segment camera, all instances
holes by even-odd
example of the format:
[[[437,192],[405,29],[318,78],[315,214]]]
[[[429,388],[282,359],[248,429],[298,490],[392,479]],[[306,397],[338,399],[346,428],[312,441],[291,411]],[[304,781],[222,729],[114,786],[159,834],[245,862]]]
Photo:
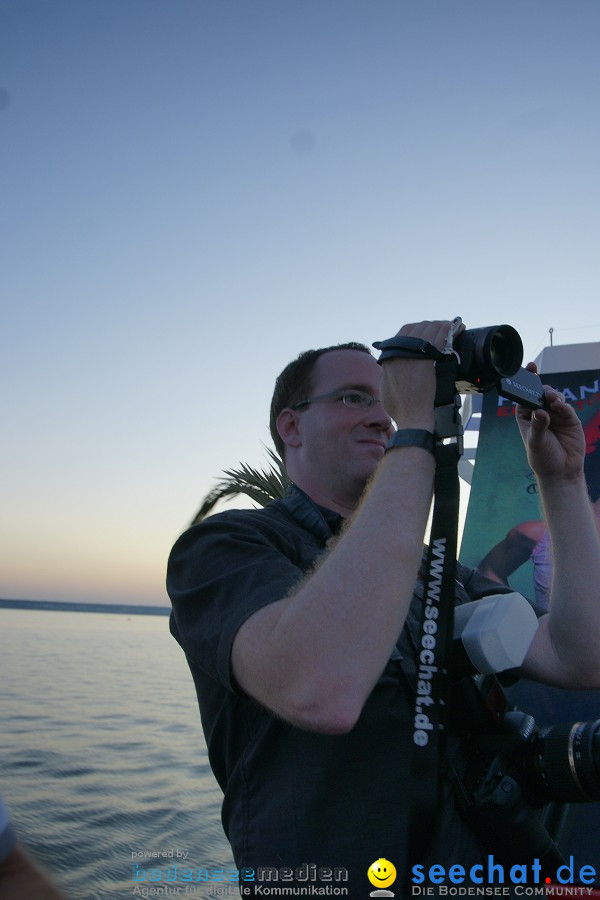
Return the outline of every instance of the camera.
[[[524,795],[533,806],[541,806],[550,802],[571,803],[600,801],[600,720],[554,725],[538,728],[533,717],[509,706],[499,681],[491,675],[479,674],[461,683],[462,698],[470,712],[470,725],[465,735],[471,764],[463,780],[474,796],[483,790],[493,792],[506,774],[510,775],[521,784]],[[477,725],[473,731],[473,720]]]
[[[600,720],[554,725],[538,728],[533,717],[509,706],[499,680],[492,674],[479,675],[462,679],[456,686],[460,701],[456,706],[454,729],[459,735],[468,761],[466,768],[455,781],[457,799],[464,818],[493,845],[495,853],[508,864],[528,858],[538,858],[545,870],[551,874],[562,861],[561,854],[545,826],[541,812],[546,805],[600,801]]]
[[[486,393],[495,387],[501,396],[532,408],[540,408],[544,406],[543,387],[540,378],[522,367],[523,347],[519,334],[511,325],[500,325],[468,330],[456,335],[452,344],[452,329],[444,354],[449,355],[454,354],[458,362],[455,380],[457,393]],[[373,346],[381,351],[379,362],[396,357],[440,359],[440,353],[429,342],[409,336],[398,335],[387,340],[374,342]],[[452,324],[459,326],[461,321],[458,317]]]
[[[507,865],[526,858],[539,859],[545,871],[551,875],[563,862],[560,850],[550,835],[546,822],[556,804],[561,804],[561,817],[566,815],[564,804],[600,801],[600,720],[538,727],[533,717],[509,705],[502,686],[517,679],[512,675],[522,663],[538,626],[536,613],[521,594],[511,593],[491,596],[456,607],[451,662],[453,698],[451,728],[462,744],[466,763],[462,772],[455,772],[454,782],[458,805],[464,817]]]
[[[510,325],[500,325],[467,330],[455,337],[453,348],[459,358],[459,365],[456,376],[456,387],[459,393],[484,393],[496,387],[500,395],[532,408],[541,408],[544,404],[542,382],[536,374],[522,368],[523,346],[519,333]]]

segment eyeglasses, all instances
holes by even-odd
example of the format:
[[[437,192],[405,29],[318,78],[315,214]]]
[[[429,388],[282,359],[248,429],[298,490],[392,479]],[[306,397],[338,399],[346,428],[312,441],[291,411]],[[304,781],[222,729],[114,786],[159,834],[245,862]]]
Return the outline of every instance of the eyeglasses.
[[[371,408],[374,404],[382,402],[377,400],[369,393],[358,389],[338,390],[334,391],[298,402],[291,408],[295,410],[320,400],[329,400],[340,401],[345,405],[353,409],[359,410]]]

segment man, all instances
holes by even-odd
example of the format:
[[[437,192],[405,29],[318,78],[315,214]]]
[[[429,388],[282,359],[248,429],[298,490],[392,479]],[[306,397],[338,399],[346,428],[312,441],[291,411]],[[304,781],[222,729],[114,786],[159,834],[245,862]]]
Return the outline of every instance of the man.
[[[302,356],[279,376],[271,410],[272,433],[294,485],[289,496],[262,510],[220,513],[189,530],[172,549],[167,586],[173,603],[172,631],[186,653],[196,686],[211,765],[224,792],[223,821],[238,867],[294,872],[295,885],[306,884],[305,873],[347,871],[348,897],[368,896],[367,869],[380,858],[396,866],[399,893],[406,876],[414,685],[405,662],[414,657],[423,586],[417,584],[436,462],[427,445],[386,447],[396,427],[434,433],[435,364],[430,360],[395,358],[380,367],[365,347],[345,345]],[[551,613],[542,619],[524,663],[528,674],[565,687],[600,687],[598,584],[600,580],[600,544],[591,517],[583,473],[584,442],[578,418],[554,391],[546,391],[547,410],[519,411],[519,423],[540,488],[556,551],[557,572]],[[484,859],[484,843],[459,817],[448,778],[439,810],[437,837],[424,863],[473,865]],[[457,603],[498,591],[499,586],[460,566]],[[451,323],[426,322],[402,327],[400,334],[423,339],[442,349]],[[460,749],[451,737],[446,749],[448,766],[461,768]]]

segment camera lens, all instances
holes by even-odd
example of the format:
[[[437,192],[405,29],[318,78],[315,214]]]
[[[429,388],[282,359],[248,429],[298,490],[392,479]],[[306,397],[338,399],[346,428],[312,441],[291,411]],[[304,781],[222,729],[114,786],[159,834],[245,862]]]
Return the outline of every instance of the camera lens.
[[[495,386],[501,378],[513,376],[520,368],[523,357],[523,346],[519,333],[510,325],[501,325],[484,328],[467,330],[458,336],[454,342],[454,347],[460,358],[456,381],[459,392],[485,392]]]
[[[490,335],[489,344],[489,356],[490,364],[501,377],[508,377],[515,374],[521,365],[523,355],[523,351],[521,339],[517,332],[510,326],[500,326]]]
[[[533,789],[544,801],[565,802],[569,803],[595,801],[600,800],[600,720],[570,724],[561,724],[542,728],[526,752],[526,768],[531,778],[529,784],[535,783],[537,790]]]

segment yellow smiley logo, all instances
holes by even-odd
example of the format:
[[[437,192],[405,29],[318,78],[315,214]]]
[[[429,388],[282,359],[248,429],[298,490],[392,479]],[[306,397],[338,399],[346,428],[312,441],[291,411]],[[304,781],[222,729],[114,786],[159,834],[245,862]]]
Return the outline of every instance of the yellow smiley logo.
[[[381,857],[370,865],[368,872],[369,881],[376,887],[383,888],[390,886],[396,879],[396,870],[394,865],[389,861]]]

